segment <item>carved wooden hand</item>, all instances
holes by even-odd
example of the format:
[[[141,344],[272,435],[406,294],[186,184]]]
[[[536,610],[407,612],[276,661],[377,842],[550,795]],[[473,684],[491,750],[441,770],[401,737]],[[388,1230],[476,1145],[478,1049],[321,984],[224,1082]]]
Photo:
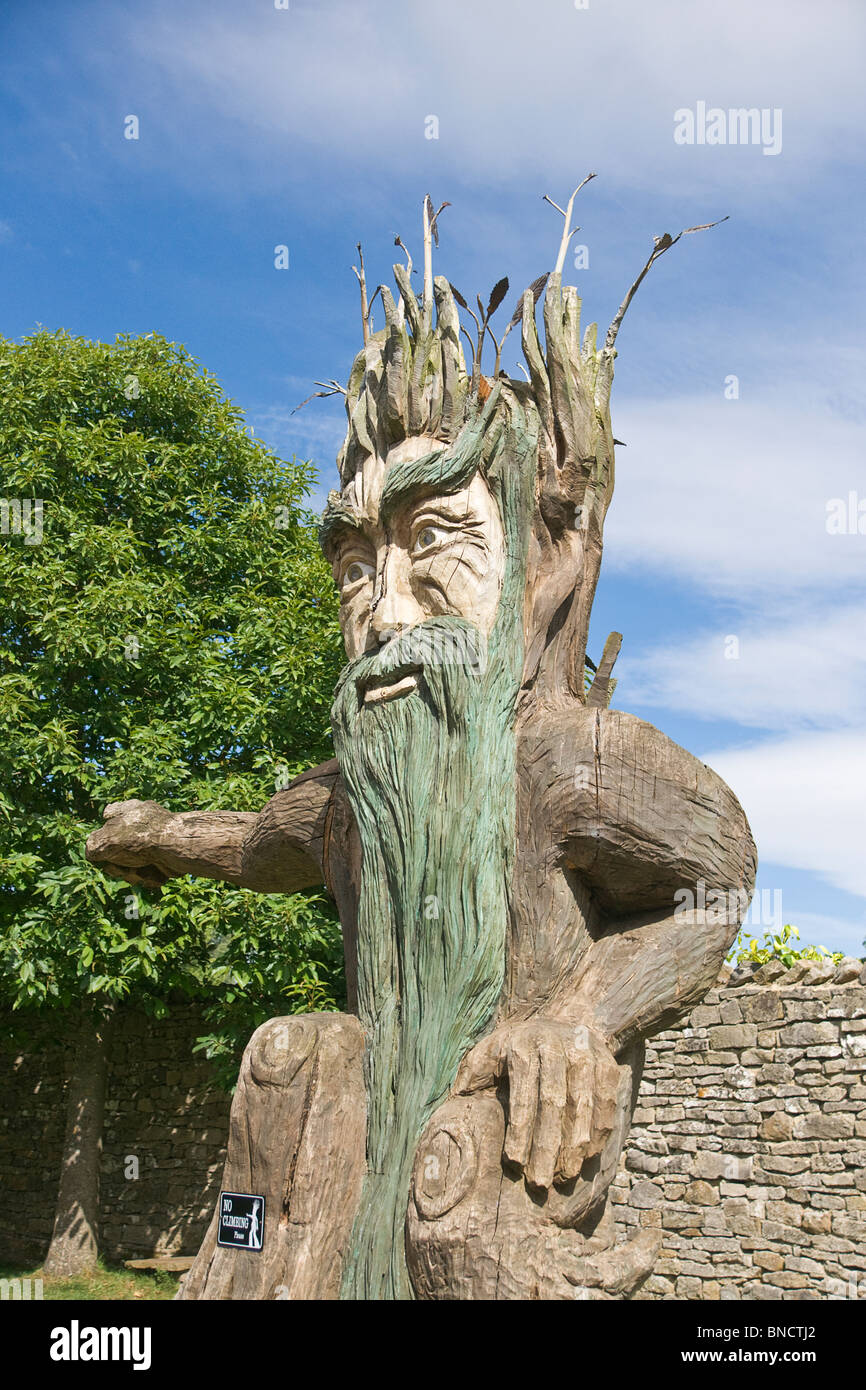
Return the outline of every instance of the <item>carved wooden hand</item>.
[[[335,760],[302,774],[269,801],[260,813],[226,811],[173,813],[152,801],[128,800],[107,805],[104,824],[90,835],[86,847],[86,858],[111,876],[157,888],[169,878],[188,874],[220,880],[257,891],[291,893],[323,882],[322,848],[326,813],[338,771]]]
[[[503,1157],[522,1171],[531,1186],[545,1188],[577,1177],[585,1160],[601,1152],[613,1128],[620,1073],[616,1061],[602,1036],[586,1026],[537,1018],[500,1026],[485,1038],[463,1059],[453,1092],[460,1096],[494,1087],[499,1081],[508,1080],[508,1120]]]

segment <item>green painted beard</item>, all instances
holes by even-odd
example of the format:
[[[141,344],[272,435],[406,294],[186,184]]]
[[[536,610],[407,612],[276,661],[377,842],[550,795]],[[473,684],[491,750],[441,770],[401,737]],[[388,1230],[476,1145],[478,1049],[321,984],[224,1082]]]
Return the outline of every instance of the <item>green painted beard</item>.
[[[518,604],[502,603],[487,651],[479,653],[480,634],[461,618],[436,618],[414,628],[381,650],[352,662],[340,678],[332,711],[335,747],[360,834],[362,867],[358,930],[359,1011],[367,1036],[368,1170],[344,1271],[342,1298],[401,1299],[414,1297],[405,1263],[404,1226],[415,1150],[426,1121],[453,1083],[460,1060],[490,1024],[503,986],[509,885],[515,840],[515,710],[523,648]],[[392,678],[421,665],[418,690],[385,704],[362,704],[364,682]]]

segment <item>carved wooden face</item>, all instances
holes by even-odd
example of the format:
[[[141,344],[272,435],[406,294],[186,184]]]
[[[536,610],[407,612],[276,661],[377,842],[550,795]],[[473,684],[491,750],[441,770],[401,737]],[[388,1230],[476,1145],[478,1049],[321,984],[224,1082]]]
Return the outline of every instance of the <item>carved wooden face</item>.
[[[498,507],[483,477],[477,473],[461,491],[433,496],[415,487],[392,501],[385,519],[379,513],[385,478],[393,465],[418,459],[443,446],[436,439],[420,436],[405,440],[391,450],[385,458],[370,457],[343,491],[341,502],[352,514],[358,525],[343,529],[333,548],[333,573],[341,595],[340,620],[347,656],[352,660],[390,640],[398,633],[434,617],[449,615],[466,619],[487,636],[493,628],[505,571],[504,533]],[[404,691],[382,690],[380,698],[393,698]]]

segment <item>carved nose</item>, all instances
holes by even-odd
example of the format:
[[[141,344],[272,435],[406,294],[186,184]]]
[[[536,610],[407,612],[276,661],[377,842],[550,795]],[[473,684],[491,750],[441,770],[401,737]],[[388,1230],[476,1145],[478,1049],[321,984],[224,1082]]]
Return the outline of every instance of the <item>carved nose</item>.
[[[383,644],[399,632],[424,620],[425,615],[412,590],[398,557],[390,556],[382,572],[378,591],[371,606],[370,623],[370,632],[379,644]]]

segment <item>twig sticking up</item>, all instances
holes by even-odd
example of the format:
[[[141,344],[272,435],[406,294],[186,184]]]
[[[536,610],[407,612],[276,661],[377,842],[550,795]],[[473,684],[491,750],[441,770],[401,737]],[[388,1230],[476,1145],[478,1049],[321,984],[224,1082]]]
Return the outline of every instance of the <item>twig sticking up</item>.
[[[483,348],[486,335],[489,334],[497,352],[494,378],[497,374],[501,346],[497,341],[489,325],[489,320],[499,307],[508,291],[509,283],[507,276],[497,282],[492,291],[486,309],[480,297],[476,296],[479,316],[471,309],[464,297],[454,285],[450,283],[450,288],[455,301],[470,314],[476,326],[477,334],[477,342],[472,347],[472,375],[469,393],[474,394],[478,389],[480,379]],[[461,330],[471,345],[471,339],[466,329],[461,324]]]
[[[496,355],[493,374],[494,379],[499,376],[502,349],[507,338],[512,329],[522,322],[524,301],[527,295],[532,295],[534,308],[544,289],[551,273],[547,271],[544,275],[534,280],[518,301],[517,305],[502,337],[496,345]]]
[[[428,193],[425,199],[422,212],[423,224],[424,272],[423,291],[423,314],[426,321],[430,315],[433,297],[431,214],[433,210],[432,202]]]
[[[367,289],[362,248],[360,241],[356,246],[359,254],[360,270],[353,265],[352,268],[358,279],[360,288],[362,320],[363,340],[365,347],[368,343],[371,331],[370,310],[367,297]]]
[[[410,280],[413,269],[413,263],[411,254],[399,235],[395,235],[394,241],[394,245],[400,247],[404,253],[407,259],[406,270],[407,280]],[[397,304],[397,314],[398,322],[402,325],[404,321],[405,307],[402,293]]]
[[[665,251],[678,242],[683,235],[712,228],[727,220],[729,215],[708,224],[702,224],[684,229],[674,238],[669,234],[654,238],[654,248],[642,270],[626,295],[606,334],[605,349],[613,349],[620,326],[627,310],[636,292],[652,265]]]
[[[445,208],[452,205],[449,201],[443,201],[434,214],[432,210],[432,202],[427,194],[428,209],[430,213],[431,225],[431,231],[434,243],[437,249],[439,245],[438,226],[438,217]]]
[[[406,256],[406,269],[407,277],[411,277],[413,270],[413,262],[411,254],[399,235],[395,235],[394,241],[394,245],[400,248]]]
[[[423,296],[423,321],[428,328],[432,317],[433,293],[432,255],[432,243],[439,245],[438,228],[438,217],[445,208],[451,205],[448,201],[443,202],[435,212],[431,197],[427,193],[423,206],[424,279]]]
[[[602,658],[595,672],[591,687],[584,698],[587,707],[602,708],[609,706],[610,700],[616,681],[611,679],[611,674],[622,643],[622,633],[612,632],[605,643]],[[592,667],[592,663],[587,660],[587,665]]]
[[[475,323],[479,337],[483,342],[483,333],[479,319],[469,305],[466,299],[453,283],[449,282],[449,287],[453,297],[457,304],[470,314]],[[465,326],[461,324],[460,329],[468,341],[471,350],[473,370],[473,381],[475,377],[475,365],[477,348]]]
[[[315,380],[314,384],[325,389],[313,393],[292,410],[291,414],[295,413],[299,410],[311,400],[315,398],[331,396],[335,394],[347,394],[346,388],[334,379],[324,382]]]
[[[543,199],[560,212],[564,219],[564,226],[558,254],[553,273],[561,273],[564,267],[564,262],[570,239],[580,228],[570,226],[575,198],[582,188],[597,175],[592,171],[573,192],[565,210],[558,205],[547,195],[543,195]]]

